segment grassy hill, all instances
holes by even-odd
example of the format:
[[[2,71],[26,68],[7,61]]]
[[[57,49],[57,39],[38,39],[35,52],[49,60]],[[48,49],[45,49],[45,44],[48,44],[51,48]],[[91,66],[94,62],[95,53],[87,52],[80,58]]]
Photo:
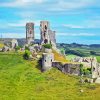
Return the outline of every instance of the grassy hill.
[[[0,100],[99,100],[100,98],[100,85],[96,85],[92,84],[91,85],[87,84],[80,84],[79,81],[79,77],[74,76],[66,75],[62,73],[58,70],[54,68],[51,69],[51,70],[44,73],[43,73],[39,70],[40,66],[38,65],[37,61],[29,61],[23,60],[22,55],[16,54],[4,54],[0,53]],[[79,89],[83,89],[84,91],[82,94]]]
[[[66,54],[72,54],[70,55],[74,54],[72,55],[83,56],[83,57],[86,56],[92,56],[90,55],[100,56],[100,45],[99,44],[95,45],[97,44],[91,45],[87,45],[72,43],[73,44],[68,44],[60,43],[62,44],[57,44],[57,47],[60,49],[64,49]],[[93,52],[94,52],[94,53],[93,54]]]

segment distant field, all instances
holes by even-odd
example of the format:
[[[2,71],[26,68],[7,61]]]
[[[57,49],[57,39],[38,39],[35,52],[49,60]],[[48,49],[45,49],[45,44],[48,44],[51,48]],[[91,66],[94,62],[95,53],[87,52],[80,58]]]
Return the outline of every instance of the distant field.
[[[70,60],[76,57],[79,57],[75,55],[66,55],[66,58]]]
[[[67,75],[64,74],[58,70],[54,68],[49,71],[45,72],[46,73],[41,73],[40,69],[39,71],[40,66],[38,65],[37,61],[27,61],[23,60],[22,56],[21,56],[17,54],[5,54],[5,55],[0,53],[0,100],[100,100],[100,85],[96,85],[92,84],[91,85],[87,84],[80,84],[79,81],[79,77]],[[82,93],[81,94],[80,89],[83,89],[84,92]]]
[[[83,47],[85,48],[69,48],[73,50],[78,50],[88,55],[90,55],[90,51],[95,51],[99,56],[100,54],[100,48],[87,48]]]
[[[71,55],[75,55],[83,57],[94,55],[96,56],[100,56],[100,47],[95,47],[85,46],[81,47],[83,46],[77,46],[79,45],[76,46],[71,44],[69,45],[64,44],[66,45],[62,44],[59,46],[57,47],[62,50],[63,48],[65,51],[66,55],[70,54]]]

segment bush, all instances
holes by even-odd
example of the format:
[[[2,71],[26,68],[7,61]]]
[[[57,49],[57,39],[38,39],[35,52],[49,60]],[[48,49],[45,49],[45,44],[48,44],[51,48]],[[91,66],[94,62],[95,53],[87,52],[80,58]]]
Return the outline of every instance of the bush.
[[[65,54],[65,51],[63,47],[60,51],[61,51],[61,54]]]
[[[84,75],[87,75],[92,74],[90,73],[92,72],[87,69],[83,69],[84,73]]]
[[[16,51],[20,50],[20,46],[17,46],[15,49]]]
[[[80,64],[80,72],[81,76],[83,73],[84,75],[83,64]]]
[[[28,60],[30,56],[30,54],[31,54],[29,50],[25,50],[24,56],[23,54],[24,59]]]
[[[52,45],[50,44],[44,44],[43,47],[49,49],[53,48],[52,47]]]

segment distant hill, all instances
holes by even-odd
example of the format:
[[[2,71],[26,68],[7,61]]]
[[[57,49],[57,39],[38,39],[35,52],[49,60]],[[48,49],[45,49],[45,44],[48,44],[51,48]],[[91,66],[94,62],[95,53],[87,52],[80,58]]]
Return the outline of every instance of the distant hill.
[[[67,47],[65,46],[72,47],[85,47],[90,48],[91,47],[96,48],[100,48],[100,44],[89,44],[91,45],[83,44],[73,43],[69,44],[65,43],[57,43],[57,47]]]
[[[81,57],[86,56],[92,56],[90,55],[100,56],[100,44],[95,44],[87,45],[74,43],[70,44],[62,43],[58,43],[57,46],[60,50],[61,49],[63,48],[64,49],[66,54],[71,54],[79,56],[83,56]]]
[[[24,38],[14,38],[18,40],[18,42],[19,46],[23,46],[26,42],[26,39]],[[0,39],[0,43],[2,43],[6,44],[10,42],[13,38],[2,38],[4,39]],[[34,43],[40,43],[40,40],[39,39],[35,39]]]

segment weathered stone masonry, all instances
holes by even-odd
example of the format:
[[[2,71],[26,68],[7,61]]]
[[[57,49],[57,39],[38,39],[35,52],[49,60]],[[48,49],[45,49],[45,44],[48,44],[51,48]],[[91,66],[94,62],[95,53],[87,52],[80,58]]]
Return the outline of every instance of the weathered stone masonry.
[[[80,75],[80,64],[75,64],[69,63],[63,64],[60,62],[53,62],[52,65],[53,67],[57,68],[61,71],[66,74],[69,73],[67,74]]]

